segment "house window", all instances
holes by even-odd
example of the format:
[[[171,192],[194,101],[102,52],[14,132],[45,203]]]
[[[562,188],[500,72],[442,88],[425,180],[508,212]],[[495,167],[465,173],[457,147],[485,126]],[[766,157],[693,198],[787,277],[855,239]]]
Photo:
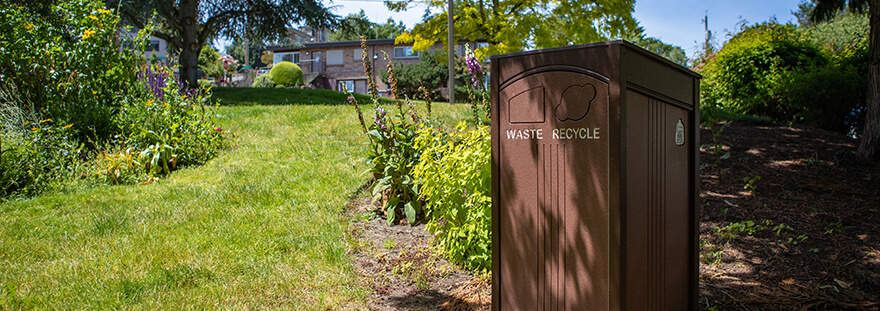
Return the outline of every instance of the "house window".
[[[326,64],[329,65],[342,65],[343,63],[343,50],[328,50],[327,53]]]
[[[343,90],[347,90],[350,92],[355,92],[355,81],[353,80],[346,80],[344,81],[339,81],[338,84],[338,91],[342,92]]]
[[[489,43],[487,42],[478,42],[476,46],[477,46],[477,49],[484,48],[485,48],[489,47]]]
[[[151,40],[148,48],[147,51],[159,51],[160,47],[160,41],[156,40]]]
[[[411,46],[409,47],[395,47],[394,50],[394,58],[418,58],[420,54],[418,51],[413,51],[412,47]]]
[[[293,53],[279,53],[275,54],[276,62],[287,61],[287,62],[291,62],[297,64],[300,62],[300,54],[299,52],[295,52]]]
[[[362,56],[363,50],[362,48],[358,48],[353,50],[353,60],[356,61],[362,61]]]

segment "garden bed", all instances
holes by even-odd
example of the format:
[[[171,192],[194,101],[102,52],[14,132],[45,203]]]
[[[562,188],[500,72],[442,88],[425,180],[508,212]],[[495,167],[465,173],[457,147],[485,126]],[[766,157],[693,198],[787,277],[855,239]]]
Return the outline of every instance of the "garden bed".
[[[880,310],[880,212],[880,167],[855,160],[856,141],[841,134],[805,127],[732,124],[719,137],[724,150],[717,155],[704,148],[701,153],[701,252],[699,309],[714,310]],[[440,308],[459,310],[488,309],[490,305],[490,282],[470,275],[449,264],[431,247],[431,238],[422,226],[401,225],[389,227],[382,218],[370,219],[369,214],[376,208],[363,198],[352,202],[350,212],[363,216],[352,224],[351,234],[356,242],[353,266],[373,291],[367,302],[371,310],[432,310]],[[712,143],[712,132],[704,128],[701,135],[703,145]]]

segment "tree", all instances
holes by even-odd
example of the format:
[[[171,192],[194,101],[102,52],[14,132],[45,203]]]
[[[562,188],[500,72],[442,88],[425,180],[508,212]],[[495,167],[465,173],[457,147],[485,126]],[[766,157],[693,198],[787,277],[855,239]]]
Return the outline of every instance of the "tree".
[[[480,58],[489,55],[511,52],[516,52],[532,48],[545,48],[590,43],[620,37],[637,26],[632,16],[635,0],[575,0],[571,1],[551,0],[494,0],[490,1],[478,0],[455,1],[454,24],[455,38],[487,39],[491,46],[475,51]],[[439,41],[447,43],[447,14],[445,1],[429,1],[428,7],[438,9],[442,12],[428,17],[425,21],[397,38],[398,43],[414,42],[414,50],[424,50]],[[385,2],[389,8],[396,11],[405,10],[413,0],[397,2]]]
[[[153,35],[166,41],[180,51],[179,57],[180,75],[192,87],[197,87],[198,56],[202,47],[218,36],[233,38],[243,36],[254,38],[279,38],[287,34],[287,29],[293,23],[302,21],[314,27],[325,28],[334,26],[338,21],[338,16],[329,13],[320,1],[314,0],[158,0],[135,1],[103,0],[108,7],[115,8],[128,23],[139,28],[144,28],[152,21],[156,26]]]
[[[266,49],[266,44],[258,40],[249,40],[248,45],[248,63],[251,68],[263,67],[267,64],[261,61],[261,53]],[[225,53],[232,56],[236,59],[239,59],[244,65],[245,55],[245,41],[243,37],[235,37],[231,45],[225,47]]]
[[[198,60],[198,67],[204,72],[206,76],[212,77],[218,79],[222,76],[223,70],[221,66],[218,61],[221,55],[211,46],[206,46],[201,49],[200,54]]]
[[[643,27],[638,27],[633,31],[622,38],[638,46],[654,53],[682,66],[687,66],[688,59],[685,52],[681,47],[667,44],[656,38],[652,37],[647,37],[644,31]]]
[[[448,66],[446,60],[446,52],[438,49],[429,49],[420,54],[418,63],[406,64],[397,63],[394,68],[395,77],[397,78],[397,85],[401,95],[405,95],[411,98],[420,98],[424,95],[419,91],[419,87],[424,87],[432,92],[432,98],[439,98],[439,88],[447,83],[448,71]],[[463,83],[464,66],[456,66],[457,82]],[[388,81],[388,71],[382,70],[380,74],[383,81]],[[456,59],[456,65],[460,65],[460,59]]]
[[[390,17],[385,24],[379,24],[371,22],[367,17],[364,11],[360,10],[359,14],[350,14],[341,20],[338,28],[330,34],[329,41],[346,41],[359,40],[361,36],[371,39],[392,39],[403,33],[406,29],[402,21],[397,23]]]
[[[816,4],[810,15],[811,19],[815,22],[831,19],[845,8],[855,12],[868,12],[870,29],[869,36],[868,84],[866,95],[866,115],[859,148],[857,153],[860,158],[870,161],[880,160],[880,50],[878,46],[880,42],[880,0],[816,0]]]

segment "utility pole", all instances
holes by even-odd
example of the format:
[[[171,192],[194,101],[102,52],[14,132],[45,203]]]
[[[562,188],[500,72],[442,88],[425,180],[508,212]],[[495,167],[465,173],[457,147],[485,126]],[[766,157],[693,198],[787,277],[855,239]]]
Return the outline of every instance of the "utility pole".
[[[449,103],[454,105],[454,97],[455,93],[454,86],[454,48],[453,44],[454,36],[453,23],[454,25],[453,0],[448,0],[448,64],[449,74],[448,81],[447,85],[449,94]]]
[[[245,60],[245,66],[249,68],[249,41],[246,35],[244,38]]]
[[[704,25],[705,33],[704,53],[707,57],[711,52],[711,43],[710,43],[712,36],[711,32],[708,27],[708,11],[707,9],[705,17],[702,21]]]

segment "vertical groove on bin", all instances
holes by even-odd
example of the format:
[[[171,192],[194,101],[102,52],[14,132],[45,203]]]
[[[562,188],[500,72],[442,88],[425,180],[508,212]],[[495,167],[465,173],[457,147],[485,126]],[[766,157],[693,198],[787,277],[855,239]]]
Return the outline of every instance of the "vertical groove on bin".
[[[658,250],[658,261],[660,264],[660,269],[658,269],[658,277],[659,283],[657,288],[659,301],[658,302],[659,308],[666,309],[665,301],[666,295],[666,274],[667,270],[666,263],[666,250],[668,246],[666,242],[666,216],[668,209],[665,205],[666,200],[665,196],[666,161],[666,147],[668,136],[665,130],[666,126],[665,122],[668,105],[652,97],[651,100],[660,109],[657,115],[657,123],[655,128],[660,138],[656,153],[659,157],[657,175],[658,175],[657,184],[658,196],[657,207],[659,211],[658,226],[659,237],[658,244],[660,246]]]
[[[651,289],[655,287],[655,266],[656,264],[654,255],[655,253],[654,233],[655,217],[654,201],[655,195],[654,182],[655,178],[654,173],[655,162],[653,157],[649,156],[648,160],[648,218],[648,267],[649,265],[648,274],[649,283],[648,290],[648,305],[652,310],[656,310],[655,297],[654,293]],[[655,136],[652,130],[654,127],[654,106],[648,101],[648,130],[649,134],[648,145],[649,155],[651,154],[654,149]]]
[[[536,269],[538,275],[537,280],[537,306],[539,310],[543,309],[546,291],[545,270],[541,265],[545,261],[546,245],[544,238],[545,234],[545,226],[542,212],[547,206],[546,182],[547,178],[546,165],[546,154],[547,144],[541,144],[538,149],[538,164],[537,168],[538,174],[537,186],[538,196],[538,202],[537,206],[538,210],[535,214],[539,217],[536,221],[537,225],[537,231],[536,229],[538,248],[537,246],[538,257]]]
[[[560,215],[559,219],[560,227],[560,243],[561,255],[559,273],[560,284],[559,291],[561,296],[558,302],[558,310],[565,310],[566,296],[566,289],[569,285],[565,283],[566,261],[566,239],[567,231],[565,226],[566,214],[566,201],[567,195],[566,191],[567,185],[567,179],[566,170],[562,168],[560,176],[560,193],[561,191],[560,200]],[[557,162],[559,166],[565,167],[566,161],[566,145],[563,143],[560,148],[560,160]]]

